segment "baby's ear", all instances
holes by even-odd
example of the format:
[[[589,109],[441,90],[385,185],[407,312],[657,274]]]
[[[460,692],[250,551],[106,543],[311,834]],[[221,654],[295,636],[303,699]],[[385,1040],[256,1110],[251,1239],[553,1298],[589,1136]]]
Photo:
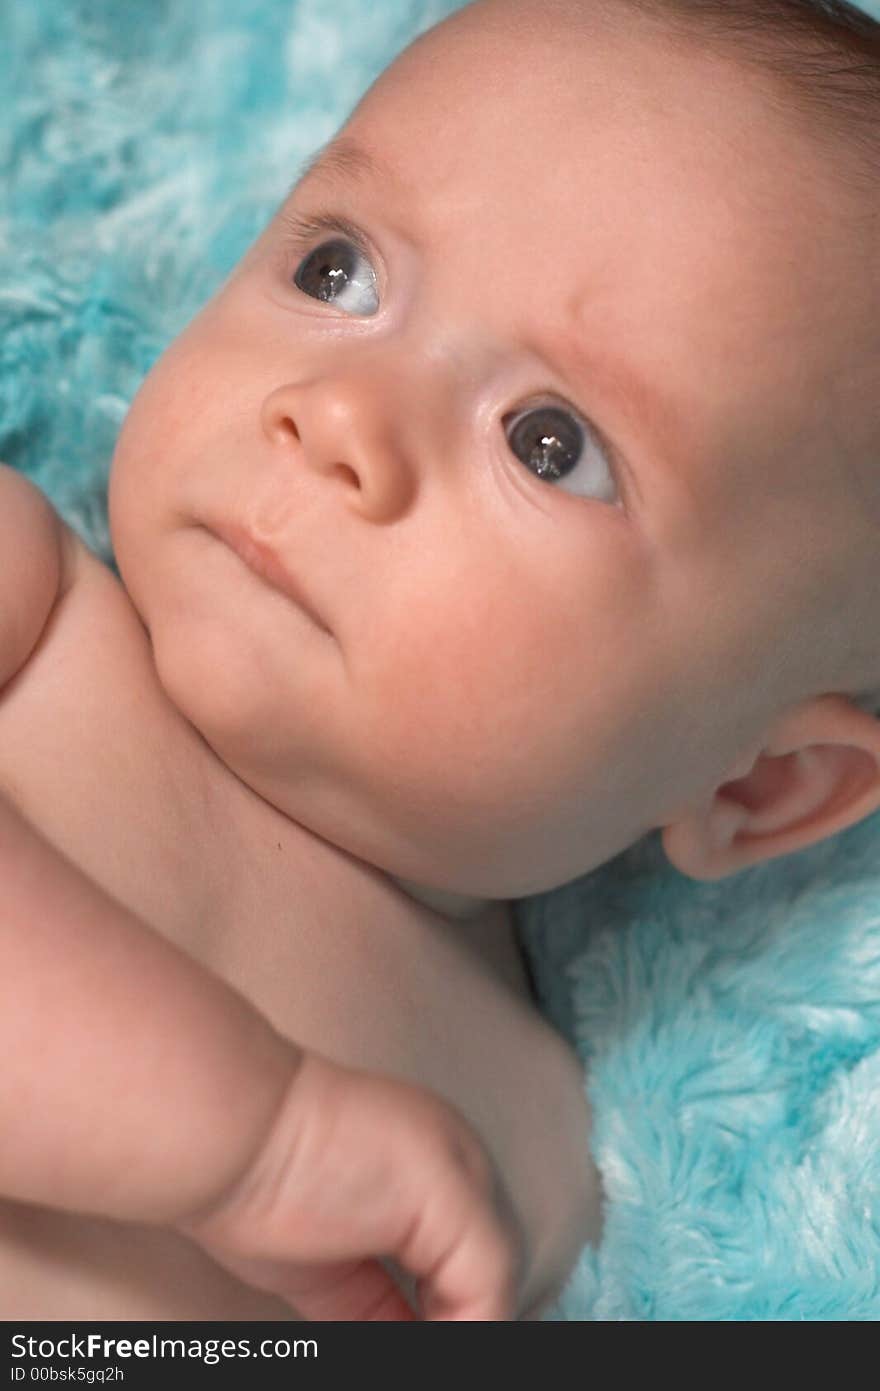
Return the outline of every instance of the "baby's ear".
[[[681,872],[697,880],[715,881],[755,864],[798,851],[858,822],[880,808],[880,721],[841,695],[825,695],[802,703],[776,721],[770,728],[755,759],[732,771],[735,779],[719,786],[710,800],[662,829],[662,843],[668,859]]]

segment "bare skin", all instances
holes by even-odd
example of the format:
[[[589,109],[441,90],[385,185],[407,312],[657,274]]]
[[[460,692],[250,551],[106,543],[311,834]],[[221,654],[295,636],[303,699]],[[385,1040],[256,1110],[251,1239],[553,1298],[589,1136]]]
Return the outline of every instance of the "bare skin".
[[[578,1065],[532,1007],[506,914],[499,904],[468,924],[442,917],[403,894],[391,881],[288,820],[233,776],[169,702],[154,674],[147,635],[121,585],[67,530],[65,592],[34,654],[0,699],[0,790],[74,863],[143,919],[243,992],[281,1032],[336,1059],[426,1084],[454,1103],[475,1123],[509,1180],[535,1251],[530,1296],[546,1298],[598,1223],[598,1186],[586,1157],[588,1118]],[[0,1205],[0,1303],[9,1318],[271,1319],[292,1317],[290,1306],[235,1279],[183,1236],[157,1229],[5,1202]]]
[[[506,1178],[530,1249],[525,1308],[546,1294],[597,1228],[598,1184],[588,1162],[581,1070],[530,1007],[507,923],[504,901],[569,881],[658,828],[671,861],[694,878],[717,878],[832,835],[880,807],[880,726],[844,695],[880,681],[876,617],[876,535],[853,488],[876,437],[876,243],[858,220],[842,223],[833,172],[739,70],[609,21],[614,7],[483,0],[421,38],[378,81],[348,120],[337,159],[299,184],[226,282],[149,373],[123,425],[110,476],[110,522],[124,589],[75,546],[63,605],[0,708],[0,789],[94,880],[242,992],[298,1043],[432,1085],[474,1121]],[[253,1297],[175,1239],[144,1233],[131,1271],[129,1229],[8,1209],[4,1281],[15,1311],[135,1314],[252,1316]],[[216,532],[230,524],[269,549],[321,620],[254,573]],[[558,439],[542,413],[553,407],[566,469],[535,471],[536,439]],[[412,902],[402,884],[447,895],[448,915]],[[523,420],[539,423],[530,448],[512,447]]]
[[[880,723],[847,705],[845,691],[880,685],[876,528],[851,482],[877,454],[880,291],[875,237],[867,217],[844,221],[833,167],[779,115],[756,79],[699,51],[680,52],[640,26],[613,22],[616,6],[482,0],[422,36],[380,76],[345,123],[340,144],[297,184],[222,286],[155,364],[132,403],[115,451],[108,503],[120,575],[150,633],[159,677],[172,699],[240,778],[301,825],[391,875],[465,896],[507,900],[565,884],[657,828],[681,872],[711,880],[834,834],[880,806]],[[231,521],[274,550],[328,629],[304,649],[299,611],[245,582],[207,532]],[[535,441],[550,433],[552,471],[539,474]]]

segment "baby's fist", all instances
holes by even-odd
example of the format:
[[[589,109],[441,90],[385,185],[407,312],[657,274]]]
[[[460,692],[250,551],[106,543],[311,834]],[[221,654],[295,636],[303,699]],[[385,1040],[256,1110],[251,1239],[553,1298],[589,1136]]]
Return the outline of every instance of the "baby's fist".
[[[415,1279],[423,1318],[435,1319],[500,1320],[514,1316],[519,1265],[516,1227],[491,1163],[475,1133],[457,1111],[438,1098],[410,1084],[334,1064],[320,1055],[303,1053],[267,1139],[245,1173],[210,1212],[181,1224],[180,1229],[227,1269],[252,1286],[286,1299],[302,1319],[401,1320],[415,1317],[379,1257],[391,1258]]]

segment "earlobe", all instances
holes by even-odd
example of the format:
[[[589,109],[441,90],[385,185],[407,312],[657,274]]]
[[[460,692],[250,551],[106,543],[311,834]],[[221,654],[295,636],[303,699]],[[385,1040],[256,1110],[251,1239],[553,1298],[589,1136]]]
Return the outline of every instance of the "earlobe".
[[[714,881],[761,862],[799,851],[865,819],[880,807],[880,721],[839,695],[812,698],[777,720],[768,731],[759,754],[743,777],[743,767],[733,769],[735,780],[721,783],[711,798],[663,829],[662,842],[667,858],[681,872],[697,880]]]

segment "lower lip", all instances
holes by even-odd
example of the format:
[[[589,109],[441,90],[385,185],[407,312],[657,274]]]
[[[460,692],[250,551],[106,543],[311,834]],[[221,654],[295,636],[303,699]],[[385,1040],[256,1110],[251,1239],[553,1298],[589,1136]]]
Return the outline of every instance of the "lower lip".
[[[223,525],[210,528],[221,542],[228,546],[250,570],[274,589],[282,593],[310,618],[315,625],[326,632],[330,631],[302,597],[292,577],[272,550],[256,541],[244,530],[235,526]]]

